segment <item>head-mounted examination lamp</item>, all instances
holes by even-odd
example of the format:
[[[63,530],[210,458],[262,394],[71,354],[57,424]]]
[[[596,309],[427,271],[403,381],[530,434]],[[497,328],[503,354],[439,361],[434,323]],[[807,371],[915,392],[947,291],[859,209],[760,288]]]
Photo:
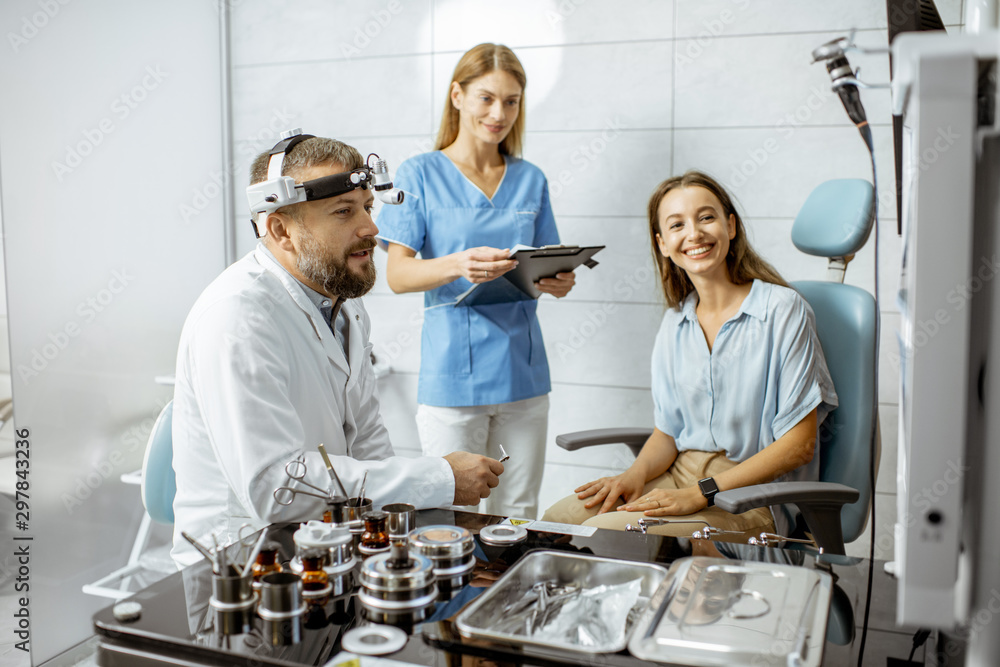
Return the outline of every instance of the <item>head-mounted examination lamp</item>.
[[[257,220],[263,221],[267,215],[283,207],[302,202],[318,200],[342,195],[359,188],[366,189],[371,187],[380,201],[387,204],[401,204],[404,198],[404,192],[394,187],[385,161],[374,153],[369,155],[366,166],[353,170],[298,183],[291,177],[282,175],[282,166],[285,156],[299,143],[314,136],[302,134],[300,129],[281,132],[281,141],[272,148],[268,165],[267,180],[249,185],[246,190],[251,214],[251,222],[257,239],[264,235],[259,232],[267,230],[264,224],[258,227]],[[370,163],[375,157],[374,166]]]

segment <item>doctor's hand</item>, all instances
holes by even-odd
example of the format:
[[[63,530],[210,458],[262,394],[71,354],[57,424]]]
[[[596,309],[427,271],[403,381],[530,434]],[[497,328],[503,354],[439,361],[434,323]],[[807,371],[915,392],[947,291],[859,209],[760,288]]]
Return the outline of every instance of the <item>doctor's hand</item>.
[[[573,287],[575,283],[575,274],[572,272],[557,273],[555,277],[543,278],[535,283],[535,287],[541,292],[551,294],[559,299],[567,295]]]
[[[580,500],[591,499],[583,505],[587,510],[600,504],[599,515],[612,510],[621,497],[627,504],[630,500],[641,497],[645,482],[641,473],[630,468],[619,475],[612,477],[605,477],[582,485],[574,490]]]
[[[476,247],[452,255],[454,266],[453,274],[455,278],[462,277],[473,283],[482,283],[496,279],[517,266],[518,262],[509,258],[509,249],[500,249],[489,247]]]
[[[707,500],[697,486],[680,489],[656,489],[618,508],[619,511],[641,511],[647,516],[653,517],[666,516],[681,516],[701,511],[707,507]]]
[[[443,457],[452,468],[455,479],[455,490],[454,505],[475,505],[479,503],[480,499],[488,497],[492,489],[499,485],[499,475],[503,473],[505,467],[498,460],[462,451],[455,451]]]

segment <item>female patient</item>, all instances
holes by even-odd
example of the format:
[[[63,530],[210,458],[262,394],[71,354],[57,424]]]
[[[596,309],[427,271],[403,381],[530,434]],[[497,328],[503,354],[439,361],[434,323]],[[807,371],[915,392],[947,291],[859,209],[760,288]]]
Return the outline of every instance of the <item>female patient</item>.
[[[652,359],[652,386],[655,429],[632,466],[623,473],[587,483],[546,511],[545,520],[620,529],[644,516],[704,520],[718,528],[755,533],[789,529],[789,517],[761,508],[735,516],[713,506],[714,492],[771,481],[777,479],[817,479],[818,463],[815,446],[819,424],[838,402],[815,330],[811,308],[748,244],[744,226],[727,192],[709,176],[693,171],[660,183],[649,201],[648,214],[651,243],[668,308],[656,338]],[[657,534],[689,535],[699,526],[679,522],[650,529]]]

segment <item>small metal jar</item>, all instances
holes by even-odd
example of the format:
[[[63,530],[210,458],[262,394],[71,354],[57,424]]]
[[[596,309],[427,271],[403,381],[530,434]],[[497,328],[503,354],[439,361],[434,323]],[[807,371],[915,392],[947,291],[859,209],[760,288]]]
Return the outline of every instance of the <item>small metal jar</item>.
[[[432,561],[442,600],[450,599],[453,594],[470,582],[475,563],[474,551],[475,545],[472,535],[467,529],[446,525],[430,525],[413,530],[409,536],[409,547],[411,552],[425,556]]]
[[[264,620],[263,629],[264,635],[273,646],[285,646],[299,643],[302,636],[302,617],[309,609],[303,598],[302,581],[298,575],[288,572],[266,574],[261,580],[260,603],[258,607],[258,614]]]
[[[304,548],[311,547],[325,548],[329,554],[323,567],[334,589],[333,594],[338,595],[337,587],[342,587],[336,580],[350,574],[357,564],[357,559],[354,552],[353,538],[346,526],[330,524],[318,521],[308,521],[293,536],[297,549],[297,554],[290,560],[289,569],[299,575],[303,569],[299,551]]]
[[[403,559],[393,552],[374,555],[362,562],[360,578],[361,587],[358,594],[366,619],[377,623],[401,624],[421,622],[430,615],[438,595],[433,565],[429,558],[418,554],[407,553],[403,549]]]

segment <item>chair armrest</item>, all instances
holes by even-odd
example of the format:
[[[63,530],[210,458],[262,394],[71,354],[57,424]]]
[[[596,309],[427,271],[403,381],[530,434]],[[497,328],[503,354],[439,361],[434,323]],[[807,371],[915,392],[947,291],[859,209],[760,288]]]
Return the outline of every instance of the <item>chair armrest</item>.
[[[856,502],[860,496],[859,491],[844,485],[827,482],[779,482],[775,483],[755,485],[719,492],[715,497],[715,505],[730,513],[742,513],[755,508],[772,505],[792,503],[799,505],[810,502],[833,503],[840,505]]]
[[[798,506],[818,546],[828,553],[845,554],[840,513],[843,505],[856,502],[860,496],[859,491],[844,485],[826,482],[779,482],[739,488],[717,493],[715,497],[715,505],[726,512],[741,513],[756,508],[772,505],[793,504]]]
[[[558,435],[555,440],[558,446],[569,451],[575,451],[582,448],[598,445],[620,443],[629,446],[637,457],[642,447],[654,431],[648,428],[608,428],[575,432]]]

